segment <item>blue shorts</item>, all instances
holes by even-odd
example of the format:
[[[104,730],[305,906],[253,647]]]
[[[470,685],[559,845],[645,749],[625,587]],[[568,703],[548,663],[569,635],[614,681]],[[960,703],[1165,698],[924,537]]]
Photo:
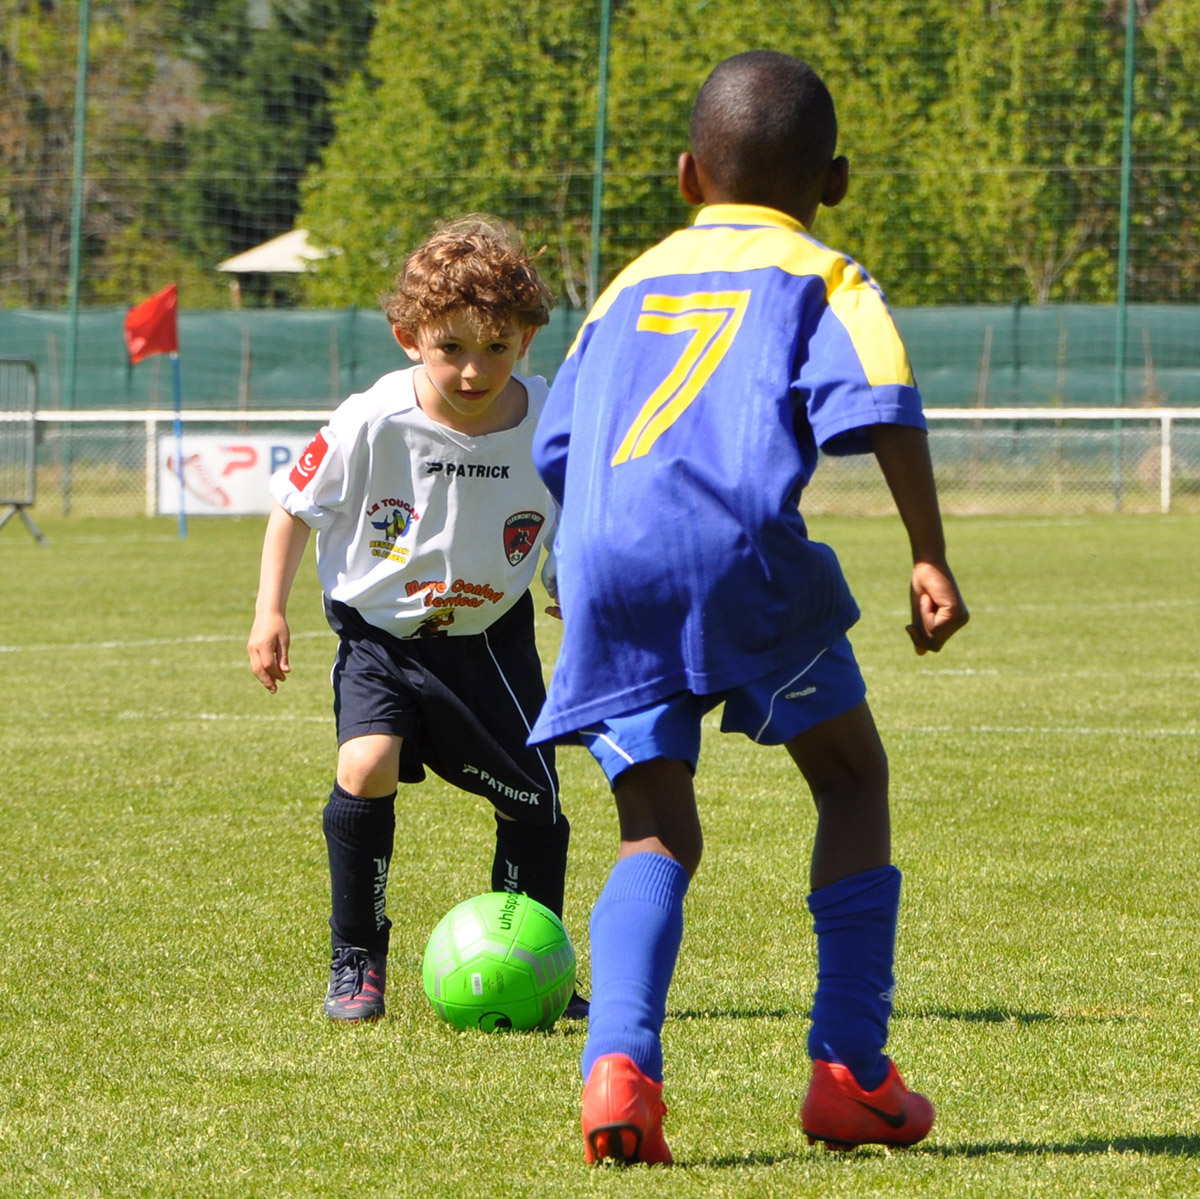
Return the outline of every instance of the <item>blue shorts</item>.
[[[702,717],[723,702],[721,732],[741,732],[759,744],[778,745],[857,706],[865,698],[866,687],[848,638],[843,636],[807,662],[778,669],[768,675],[724,692],[700,696],[684,691],[646,707],[601,721],[579,731],[579,738],[599,762],[610,782],[632,765],[658,758],[687,761],[695,773],[700,751]]]

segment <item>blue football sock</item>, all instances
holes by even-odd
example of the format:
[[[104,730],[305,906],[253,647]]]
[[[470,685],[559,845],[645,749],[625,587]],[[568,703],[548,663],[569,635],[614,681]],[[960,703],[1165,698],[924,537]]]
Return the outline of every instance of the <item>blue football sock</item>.
[[[894,955],[902,873],[891,865],[848,877],[813,892],[808,898],[817,937],[818,973],[808,1045],[810,1058],[844,1063],[865,1090],[874,1090],[886,1077],[888,1062],[883,1054],[892,1007]]]
[[[620,860],[613,869],[593,909],[590,924],[592,991],[588,1033],[581,1062],[585,1081],[598,1057],[612,1053],[626,1053],[651,1080],[661,1083],[663,1071],[661,1031],[665,1017],[666,1000],[683,934],[683,902],[690,880],[685,869],[672,859],[649,851]]]

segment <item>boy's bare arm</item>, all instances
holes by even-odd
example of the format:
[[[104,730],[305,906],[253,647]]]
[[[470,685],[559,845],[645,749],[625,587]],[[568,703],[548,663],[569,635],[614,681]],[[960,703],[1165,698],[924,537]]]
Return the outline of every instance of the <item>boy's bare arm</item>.
[[[872,447],[909,536],[913,563],[910,592],[913,621],[907,628],[917,653],[937,652],[953,634],[967,622],[969,614],[946,560],[945,543],[927,437],[923,430],[902,425],[881,425],[871,428]]]
[[[261,558],[259,586],[254,619],[247,645],[252,671],[268,691],[274,693],[289,671],[290,630],[286,618],[287,601],[308,541],[309,526],[276,504],[269,517]]]

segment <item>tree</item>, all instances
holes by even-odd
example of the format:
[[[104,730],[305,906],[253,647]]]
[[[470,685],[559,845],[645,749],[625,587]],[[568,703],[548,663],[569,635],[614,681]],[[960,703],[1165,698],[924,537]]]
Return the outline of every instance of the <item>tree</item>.
[[[171,212],[170,195],[178,149],[174,116],[191,112],[189,95],[196,83],[163,52],[173,28],[173,9],[165,0],[145,3],[96,2],[91,5],[81,244],[80,299],[84,304],[127,297],[142,284],[161,285],[162,276],[183,262],[176,245],[160,233],[160,214]],[[0,53],[0,172],[6,185],[0,209],[0,303],[53,308],[67,302],[72,221],[78,4],[6,2],[0,5],[4,41]]]
[[[60,7],[5,0],[0,6],[3,43],[0,47],[0,179],[4,183],[0,211],[0,301],[38,306],[62,302],[66,294],[62,285],[70,248],[71,160],[73,137],[74,74],[68,65],[73,63],[77,38],[75,14]]]
[[[264,23],[255,26],[244,0],[220,0],[220,19],[197,22],[194,34],[185,34],[185,48],[204,76],[203,95],[212,115],[187,131],[181,191],[181,239],[193,258],[213,264],[293,228],[300,206],[300,183],[334,133],[329,97],[344,76],[360,67],[375,19],[369,0],[277,0]],[[253,303],[295,302],[296,290],[287,278],[250,277],[243,289]]]
[[[943,210],[956,254],[943,257],[929,279],[934,286],[916,290],[915,298],[926,302],[947,291],[989,301],[1066,299],[1111,296],[1114,246],[1108,241],[1116,210],[1114,189],[1120,156],[1122,35],[1098,0],[1063,0],[1060,4],[1030,8],[973,0],[953,12],[947,93],[930,110],[936,157],[947,184],[943,196],[925,186],[925,200]]]
[[[119,304],[175,278],[192,304],[224,301],[217,261],[300,224],[337,253],[300,281],[251,280],[246,292],[259,303],[374,304],[408,250],[440,219],[483,208],[511,218],[524,230],[557,294],[573,306],[589,300],[601,0],[442,0],[432,32],[429,5],[404,0],[93,0],[80,299]],[[763,45],[805,57],[827,78],[838,104],[842,149],[851,159],[851,191],[844,205],[821,214],[815,235],[867,263],[896,305],[1112,300],[1117,288],[1125,0],[813,0],[782,15],[776,0],[613,0],[600,254],[602,284],[636,253],[688,218],[674,183],[695,90],[717,60],[742,49]],[[0,304],[59,307],[68,295],[78,0],[0,0]],[[1200,155],[1200,0],[1139,0],[1129,271],[1130,299],[1194,301],[1200,276],[1195,163]]]
[[[220,259],[294,226],[301,177],[333,132],[327,99],[331,85],[359,64],[373,20],[371,0],[279,0],[267,9],[239,0],[91,0],[80,286],[82,303],[123,302],[174,277],[194,304],[220,301],[225,288],[213,269]],[[0,182],[0,303],[53,307],[65,304],[69,278],[79,3],[0,1]]]
[[[1200,66],[1195,51],[1200,42],[1200,0],[1163,0],[1146,22],[1142,35],[1146,54],[1152,58],[1154,69],[1141,72],[1135,125],[1134,202],[1131,225],[1129,294],[1135,299],[1195,303],[1200,293],[1200,185],[1195,168],[1200,159]]]
[[[614,131],[606,161],[605,274],[687,218],[675,181],[677,155],[687,147],[689,113],[698,88],[717,61],[748,48],[775,49],[805,59],[823,76],[833,93],[839,114],[840,151],[850,155],[852,188],[844,207],[820,213],[816,234],[869,263],[886,263],[891,276],[897,272],[897,230],[914,231],[927,219],[905,183],[929,108],[943,82],[945,4],[878,1],[847,6],[826,1],[795,7],[782,22],[772,0],[675,0],[670,4],[631,9],[614,42],[610,125]],[[913,237],[915,256],[919,261],[927,243]]]
[[[400,0],[381,11],[365,69],[348,79],[335,104],[337,134],[306,183],[302,219],[317,241],[340,251],[325,261],[306,289],[310,303],[371,303],[390,283],[406,252],[426,236],[435,221],[483,209],[515,221],[534,248],[550,247],[541,267],[559,293],[578,292],[586,272],[589,184],[597,43],[594,5],[580,0],[531,0],[516,6],[496,0],[444,0],[438,7],[438,28],[463,34],[428,38],[427,3]]]

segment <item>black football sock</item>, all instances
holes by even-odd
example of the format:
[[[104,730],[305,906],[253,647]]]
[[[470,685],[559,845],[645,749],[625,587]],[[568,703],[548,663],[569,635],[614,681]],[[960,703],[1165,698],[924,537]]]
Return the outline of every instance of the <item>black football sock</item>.
[[[327,844],[330,870],[332,911],[330,921],[332,946],[354,946],[378,953],[387,953],[391,923],[387,917],[385,904],[388,870],[394,842],[395,818],[395,792],[385,797],[366,799],[348,793],[335,783],[323,813],[323,828]]]
[[[524,893],[549,909],[561,919],[562,915],[570,825],[565,815],[560,812],[554,825],[537,825],[496,817],[496,847],[491,879],[493,891]]]

